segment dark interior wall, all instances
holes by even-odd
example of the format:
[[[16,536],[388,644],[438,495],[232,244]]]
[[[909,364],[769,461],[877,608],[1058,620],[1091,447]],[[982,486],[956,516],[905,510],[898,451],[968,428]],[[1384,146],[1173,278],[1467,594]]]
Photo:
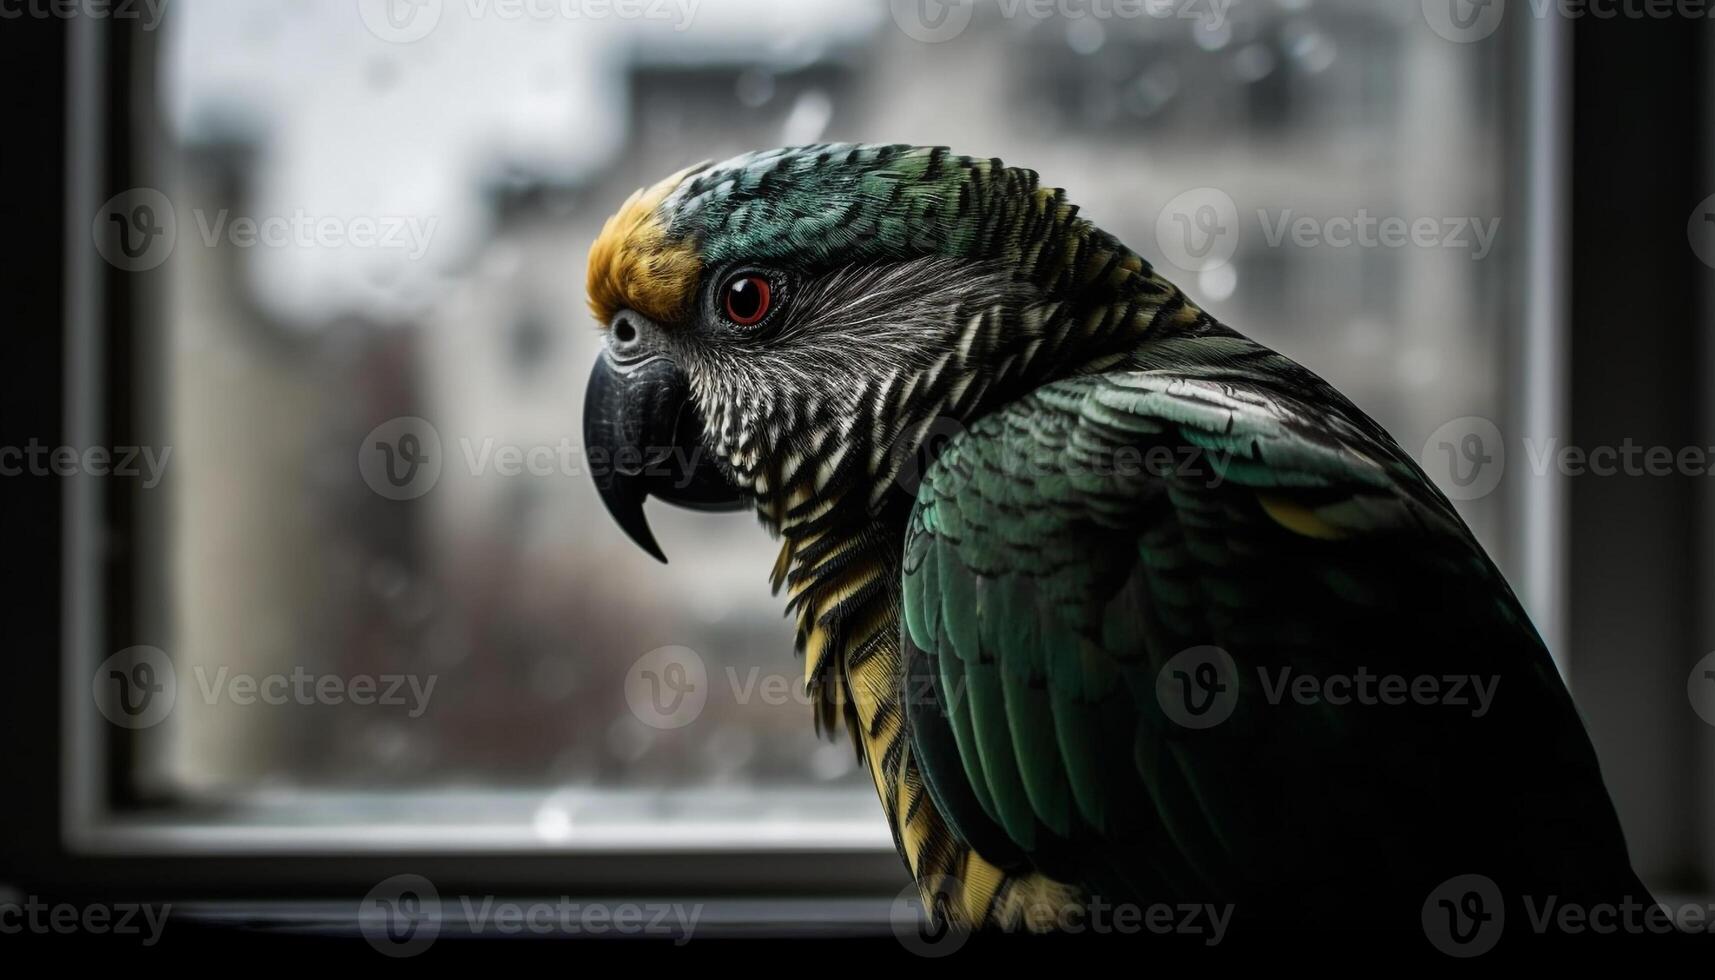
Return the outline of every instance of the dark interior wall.
[[[1695,810],[1696,862],[1705,893],[1715,889],[1715,723],[1697,731],[1695,764],[1701,790]],[[1715,443],[1715,345],[1715,267],[1694,267],[1702,338],[1696,386],[1697,416],[1705,443]],[[1715,651],[1715,479],[1709,479],[1700,490],[1701,523],[1697,533],[1699,562],[1696,571],[1699,588],[1694,598],[1698,616],[1699,649]],[[1700,132],[1697,175],[1715,195],[1715,27],[1704,27],[1697,88],[1705,95],[1696,122]]]
[[[61,322],[64,182],[64,48],[67,32],[62,20],[21,18],[0,23],[0,91],[6,94],[0,150],[0,279],[3,286],[5,379],[0,380],[0,445],[25,446],[32,438],[49,447],[64,443],[60,402],[63,361]],[[59,543],[59,480],[0,478],[0,522],[6,597],[0,629],[0,730],[4,735],[0,765],[0,885],[53,858],[43,843],[57,837],[54,770],[58,763]]]
[[[1689,247],[1686,224],[1701,200],[1715,191],[1700,130],[1709,94],[1704,67],[1712,34],[1707,24],[1672,20],[1583,20],[1575,28],[1572,147],[1569,443],[1587,451],[1602,446],[1708,447],[1712,444],[1701,417],[1700,394],[1707,385],[1707,323],[1700,290],[1712,272]],[[1569,674],[1592,729],[1641,874],[1664,887],[1708,887],[1699,877],[1703,859],[1692,842],[1702,836],[1696,806],[1711,779],[1697,749],[1708,728],[1690,708],[1685,687],[1692,665],[1709,649],[1702,619],[1709,592],[1702,561],[1708,476],[1581,476],[1569,478]]]

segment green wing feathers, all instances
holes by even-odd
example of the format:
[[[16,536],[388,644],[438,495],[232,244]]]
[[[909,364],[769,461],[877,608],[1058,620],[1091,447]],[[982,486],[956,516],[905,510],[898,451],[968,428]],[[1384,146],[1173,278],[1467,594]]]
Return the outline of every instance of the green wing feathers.
[[[904,643],[910,736],[929,791],[957,834],[1004,868],[1036,870],[1121,901],[1344,892],[1358,868],[1377,887],[1429,890],[1463,860],[1562,886],[1566,848],[1601,859],[1601,876],[1623,876],[1624,848],[1586,736],[1542,646],[1504,582],[1449,505],[1383,431],[1316,378],[1267,351],[1222,349],[1208,368],[1167,371],[1140,366],[1061,381],[978,421],[952,441],[925,475],[909,526],[903,569]],[[1447,705],[1342,705],[1290,696],[1282,680],[1362,674],[1490,678],[1498,693],[1485,716]],[[1216,646],[1236,663],[1237,698],[1229,719],[1199,730],[1171,717],[1156,694],[1158,674],[1177,653]],[[1561,847],[1561,857],[1536,860],[1545,840]]]

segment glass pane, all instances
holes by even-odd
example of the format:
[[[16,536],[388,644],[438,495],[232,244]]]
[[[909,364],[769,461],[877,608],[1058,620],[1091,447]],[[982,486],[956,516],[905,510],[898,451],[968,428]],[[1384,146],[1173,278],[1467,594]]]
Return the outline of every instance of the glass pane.
[[[887,834],[849,744],[815,738],[781,601],[766,587],[776,548],[748,517],[651,511],[671,564],[661,568],[614,528],[591,489],[579,436],[583,385],[599,343],[582,295],[585,252],[604,219],[633,188],[693,162],[760,147],[825,140],[933,143],[1034,168],[1229,323],[1323,373],[1415,450],[1446,419],[1499,415],[1500,354],[1515,241],[1480,237],[1502,211],[1499,45],[1454,44],[1431,31],[1416,6],[1343,0],[1188,3],[1159,15],[1101,18],[984,5],[956,37],[930,44],[897,4],[781,1],[638,4],[654,17],[593,16],[595,4],[179,1],[163,26],[161,146],[177,228],[165,300],[168,444],[174,447],[163,533],[172,642],[183,691],[155,777],[194,799],[286,802],[335,791],[524,791],[568,803],[536,815],[544,839],[565,840],[588,814],[689,822],[713,810],[788,834],[861,817],[883,845]],[[1180,270],[1173,241],[1209,214],[1173,211],[1210,187],[1230,199],[1237,231],[1228,263]],[[1364,248],[1336,240],[1418,218],[1438,221],[1435,243]],[[1483,536],[1500,525],[1498,496],[1462,504]]]

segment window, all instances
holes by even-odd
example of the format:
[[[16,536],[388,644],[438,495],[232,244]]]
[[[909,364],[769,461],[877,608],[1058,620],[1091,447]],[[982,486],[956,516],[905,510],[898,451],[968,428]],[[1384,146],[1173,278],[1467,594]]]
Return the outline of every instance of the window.
[[[121,147],[119,171],[89,178],[107,204],[73,219],[105,243],[106,317],[94,316],[81,400],[162,463],[138,480],[69,490],[73,518],[110,520],[124,547],[103,552],[90,523],[74,545],[81,595],[69,683],[75,732],[74,839],[86,850],[127,853],[515,852],[523,855],[738,849],[857,856],[879,881],[899,873],[869,780],[847,743],[815,739],[780,601],[765,586],[775,549],[749,517],[653,512],[670,565],[659,568],[612,527],[592,491],[578,440],[583,383],[598,344],[582,296],[585,248],[631,189],[690,163],[762,146],[829,140],[941,143],[1035,168],[1224,319],[1325,374],[1415,450],[1449,419],[1506,417],[1510,343],[1529,235],[1513,185],[1516,42],[1450,44],[1415,15],[1359,0],[1300,5],[1255,1],[1127,19],[1004,16],[986,7],[949,43],[925,44],[884,5],[739,2],[697,6],[689,23],[568,17],[556,8],[434,4],[431,24],[375,18],[381,4],[181,1],[156,29],[104,37],[82,24],[81,68],[108,80],[83,92],[106,125],[78,124]],[[92,671],[108,657],[129,681],[176,677],[178,698],[162,718],[106,725],[86,695]],[[1187,260],[1172,247],[1175,209],[1212,189],[1230,207],[1213,213],[1232,253],[1221,264]],[[1504,494],[1464,501],[1465,515],[1502,564],[1517,564]],[[1357,238],[1430,220],[1434,240],[1397,247],[1351,247]]]

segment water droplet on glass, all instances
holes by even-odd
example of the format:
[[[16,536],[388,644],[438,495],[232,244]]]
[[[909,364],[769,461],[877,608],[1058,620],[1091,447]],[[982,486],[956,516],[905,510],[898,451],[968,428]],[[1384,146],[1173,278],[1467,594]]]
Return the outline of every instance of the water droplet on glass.
[[[1071,50],[1080,55],[1093,55],[1103,47],[1106,39],[1106,31],[1099,21],[1089,15],[1070,21],[1065,30],[1066,41]]]
[[[835,743],[825,743],[817,746],[811,753],[808,760],[808,766],[813,778],[822,781],[831,781],[836,780],[850,773],[855,765],[855,756],[847,745]]]
[[[652,748],[655,738],[655,730],[649,728],[630,714],[626,713],[611,724],[608,730],[608,747],[613,756],[621,761],[629,763],[638,761]]]
[[[775,79],[770,73],[752,69],[741,73],[735,81],[735,95],[740,103],[750,108],[758,108],[768,103],[775,93]]]
[[[782,126],[782,142],[786,145],[796,145],[816,142],[823,134],[831,120],[833,112],[832,100],[827,93],[819,89],[808,89],[798,96]]]
[[[1214,23],[1209,21],[1200,20],[1195,23],[1192,30],[1194,42],[1204,50],[1214,52],[1224,48],[1232,41],[1232,28],[1229,22]]]
[[[1232,296],[1236,289],[1238,281],[1236,267],[1231,261],[1202,270],[1198,275],[1198,289],[1210,301],[1222,301]]]
[[[1178,92],[1179,84],[1178,72],[1171,65],[1159,64],[1138,75],[1126,88],[1122,96],[1127,111],[1140,118],[1146,118],[1155,114],[1167,105]]]
[[[1252,83],[1262,80],[1274,71],[1278,60],[1273,50],[1261,43],[1253,43],[1245,46],[1234,55],[1232,66],[1235,74],[1241,81]]]
[[[541,803],[535,812],[532,823],[534,831],[538,838],[549,843],[564,843],[572,839],[574,828],[573,809],[577,803],[574,794],[557,791]]]

